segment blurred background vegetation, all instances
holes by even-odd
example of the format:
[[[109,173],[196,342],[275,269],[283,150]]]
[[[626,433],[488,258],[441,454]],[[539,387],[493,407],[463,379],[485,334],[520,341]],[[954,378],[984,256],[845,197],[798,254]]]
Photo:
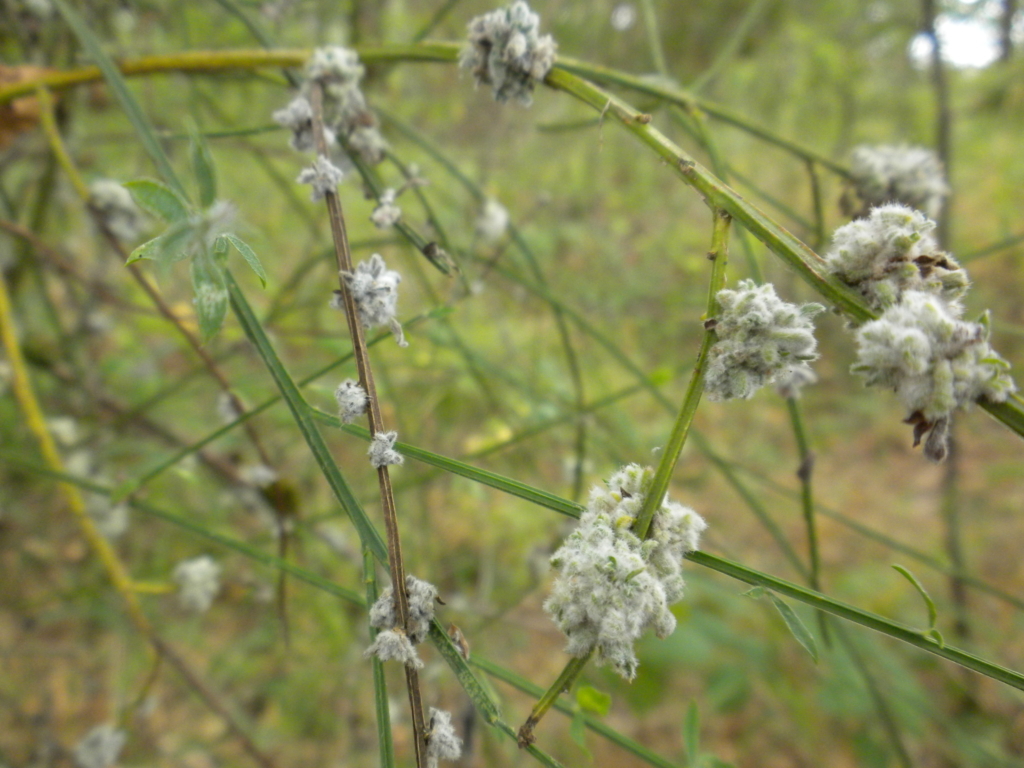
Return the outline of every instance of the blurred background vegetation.
[[[404,277],[399,307],[412,345],[403,351],[387,338],[372,350],[387,421],[406,441],[574,499],[626,461],[655,462],[696,355],[707,291],[710,214],[701,199],[630,135],[561,94],[539,87],[532,108],[498,104],[449,64],[404,63],[370,66],[364,89],[396,157],[424,178],[435,225],[409,192],[401,198],[406,219],[431,239],[445,237],[462,274],[446,278],[394,233],[375,230],[356,174],[340,188],[357,260],[379,251]],[[1024,697],[1017,691],[855,626],[833,634],[816,666],[768,603],[743,596],[746,586],[689,564],[689,590],[675,635],[641,643],[639,676],[632,686],[592,664],[583,681],[613,697],[605,722],[680,765],[712,765],[685,753],[683,720],[692,703],[699,712],[701,751],[737,766],[1008,766],[1024,764]],[[1024,668],[1024,517],[1021,439],[978,409],[957,418],[954,459],[933,467],[914,450],[896,398],[864,387],[848,373],[855,347],[841,317],[820,320],[819,380],[801,402],[812,449],[824,592],[909,625],[927,626],[924,604],[890,563],[910,568],[934,598],[946,640],[1013,669]],[[565,55],[639,75],[657,75],[661,45],[666,76],[768,131],[842,164],[857,143],[936,145],[941,110],[928,62],[927,1],[703,0],[622,3],[539,0],[533,6]],[[218,387],[169,323],[159,317],[89,220],[31,113],[0,130],[0,218],[36,233],[36,241],[0,231],[0,264],[13,294],[21,345],[69,471],[108,486],[127,482],[218,428]],[[68,765],[73,745],[97,722],[117,722],[130,733],[122,763],[204,767],[248,763],[237,740],[176,675],[157,669],[68,514],[55,482],[13,459],[42,463],[0,363],[0,765]],[[140,583],[145,611],[281,766],[377,764],[365,612],[319,590],[289,582],[288,644],[274,600],[276,573],[240,554],[135,511],[115,547]],[[224,198],[238,205],[242,233],[268,269],[268,287],[239,271],[240,281],[294,378],[301,379],[350,351],[342,319],[326,305],[335,282],[326,215],[293,180],[303,162],[269,118],[290,96],[280,70],[213,75],[155,74],[129,81],[177,166],[187,168],[187,119],[208,135]],[[1024,359],[1024,224],[1020,220],[1024,62],[1013,50],[1020,28],[1013,1],[938,2],[949,102],[951,203],[946,246],[971,272],[970,316],[992,309],[994,347],[1018,367]],[[457,623],[475,651],[546,687],[565,663],[562,637],[541,610],[548,578],[546,560],[569,524],[550,511],[412,461],[394,473],[408,569],[442,589],[442,621]],[[76,3],[112,56],[259,47],[243,15],[279,48],[462,39],[467,20],[492,6],[475,0],[116,2]],[[704,548],[796,582],[805,580],[765,528],[767,517],[804,562],[806,546],[796,470],[800,462],[785,401],[767,390],[747,402],[703,403],[671,491],[709,520]],[[244,430],[234,429],[146,483],[134,497],[274,554],[278,549],[265,502],[236,481],[259,460]],[[818,251],[841,223],[842,176],[816,164],[824,218],[817,224],[807,162],[725,121],[700,114],[736,189]],[[298,513],[291,557],[308,570],[362,593],[360,544],[280,404],[253,421]],[[56,116],[70,153],[87,179],[153,177],[154,169],[107,89],[98,83],[61,92]],[[68,68],[88,63],[73,35],[47,2],[2,0],[0,22],[1,79],[18,79],[26,66]],[[441,660],[424,649],[426,702],[450,709],[471,743],[462,766],[527,765],[531,759],[486,729]],[[643,765],[641,759],[553,714],[538,730],[539,743],[568,765]],[[278,391],[231,318],[208,348],[246,403],[258,405]],[[222,564],[224,587],[208,614],[187,615],[167,586],[175,563],[206,552]],[[380,506],[362,441],[324,428],[338,464],[375,520]],[[693,119],[635,92],[625,96],[703,162],[709,161]],[[449,166],[508,209],[519,235],[485,243],[474,231],[482,201],[450,173]],[[749,237],[751,256],[789,301],[812,301],[814,293]],[[185,269],[151,274],[183,323],[194,323]],[[568,323],[583,389],[575,387],[548,296],[587,323]],[[327,411],[350,363],[304,388],[308,401]],[[391,670],[398,755],[411,763],[400,675]],[[533,699],[494,681],[510,723],[523,720]],[[594,333],[634,363],[670,405],[667,410]],[[740,237],[735,238],[729,283],[750,273]],[[380,170],[388,186],[401,186],[400,168],[388,162]],[[532,251],[547,288],[541,293],[522,246]],[[812,613],[796,608],[809,628],[821,630]]]

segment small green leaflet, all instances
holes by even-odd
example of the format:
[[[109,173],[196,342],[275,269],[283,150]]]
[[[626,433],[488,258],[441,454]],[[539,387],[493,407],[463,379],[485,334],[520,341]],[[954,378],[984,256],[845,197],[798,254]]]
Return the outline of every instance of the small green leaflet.
[[[198,188],[200,203],[203,208],[209,208],[216,201],[217,187],[216,172],[211,153],[205,139],[195,124],[191,123],[189,127],[189,133],[191,138],[190,149],[193,171]]]
[[[199,254],[191,261],[191,273],[195,296],[194,300],[201,335],[204,341],[208,341],[221,327],[229,306],[229,298],[223,271],[204,254]]]
[[[267,281],[267,276],[262,265],[254,251],[250,246],[235,235],[230,233],[223,233],[218,239],[222,238],[231,244],[242,256],[250,267],[260,279],[263,287],[266,287]]]
[[[929,637],[941,647],[944,646],[944,638],[936,627],[937,619],[937,609],[934,602],[927,591],[918,579],[907,568],[894,563],[891,567],[899,573],[913,585],[926,604],[928,616],[928,629],[922,633]]]
[[[194,230],[191,222],[186,219],[171,224],[165,231],[155,238],[142,244],[133,250],[126,264],[130,264],[141,259],[148,259],[166,264],[176,262],[188,256],[187,250],[194,236]]]
[[[783,619],[794,638],[811,656],[815,663],[819,662],[819,657],[816,640],[799,617],[788,604],[771,591],[759,586],[748,591],[744,594],[754,599],[758,599],[765,596],[769,598]]]
[[[124,185],[129,191],[136,203],[142,208],[148,212],[163,219],[170,224],[186,219],[188,215],[188,208],[187,203],[167,186],[157,181],[143,179],[126,182]]]
[[[582,711],[591,714],[601,717],[606,716],[610,710],[612,699],[611,695],[590,686],[583,685],[578,688],[575,695],[576,701]]]

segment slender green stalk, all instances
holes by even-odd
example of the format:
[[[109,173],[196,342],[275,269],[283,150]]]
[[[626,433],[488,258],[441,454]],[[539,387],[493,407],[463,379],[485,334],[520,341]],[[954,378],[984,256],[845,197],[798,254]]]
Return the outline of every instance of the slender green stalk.
[[[593,649],[581,657],[574,657],[568,662],[552,685],[542,694],[532,709],[530,715],[517,732],[517,741],[521,749],[535,743],[534,728],[551,708],[562,693],[570,691],[573,685],[594,653]]]
[[[687,554],[688,560],[752,585],[765,587],[837,617],[869,628],[967,668],[1024,692],[1024,675],[949,645],[941,645],[933,638],[924,632],[893,621],[776,577],[757,572],[730,560],[698,551]]]
[[[808,576],[811,587],[820,592],[820,559],[815,518],[813,495],[811,480],[813,475],[814,455],[810,450],[799,404],[796,399],[787,397],[787,405],[796,442],[800,461],[797,476],[800,481],[802,508],[807,534],[810,568]]]
[[[653,516],[661,506],[668,489],[674,469],[685,443],[704,388],[704,374],[709,352],[716,339],[712,321],[719,310],[717,295],[724,287],[729,251],[729,238],[732,220],[730,215],[720,210],[714,210],[712,245],[707,257],[712,263],[712,272],[708,293],[706,317],[706,329],[683,401],[666,445],[662,448],[660,460],[650,487],[647,492],[633,529],[638,537],[645,539],[648,535]]]
[[[824,245],[826,240],[824,206],[819,176],[813,160],[806,160],[805,164],[808,174],[812,198],[812,203],[814,214],[814,248],[819,251]]]
[[[641,4],[644,18],[644,25],[648,43],[648,49],[651,55],[655,70],[663,74],[668,72],[667,62],[661,40],[660,32],[654,5],[654,0],[642,0]]]
[[[773,0],[755,0],[750,5],[710,65],[696,78],[687,86],[690,92],[696,94],[703,90],[729,65],[741,48],[756,24],[762,17]]]
[[[642,744],[618,732],[593,715],[585,712],[581,716],[588,728],[645,762],[658,768],[677,768],[677,764],[652,751]],[[535,698],[544,695],[543,689],[517,674],[508,670],[489,660],[473,654],[470,663],[493,677],[510,685],[514,688]],[[553,708],[569,716],[578,716],[573,706],[565,701],[556,699],[553,704]]]
[[[632,527],[637,536],[642,539],[647,538],[655,512],[660,508],[667,491],[671,476],[688,435],[704,386],[704,371],[710,349],[715,340],[713,324],[708,323],[681,407],[668,441],[662,450],[660,461],[637,518]],[[711,250],[707,254],[712,263],[712,272],[709,285],[706,318],[711,319],[718,310],[717,294],[724,288],[732,217],[720,210],[714,210]],[[528,718],[520,729],[518,739],[520,747],[533,743],[533,730],[563,691],[569,691],[595,651],[591,650],[584,656],[571,659],[556,680],[534,706]]]

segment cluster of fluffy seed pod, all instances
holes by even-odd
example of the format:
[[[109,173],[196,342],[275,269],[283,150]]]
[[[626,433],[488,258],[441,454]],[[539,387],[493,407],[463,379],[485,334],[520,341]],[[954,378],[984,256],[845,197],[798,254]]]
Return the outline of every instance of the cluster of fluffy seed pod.
[[[705,391],[710,400],[749,399],[758,389],[769,384],[775,384],[797,394],[800,385],[815,380],[808,363],[818,358],[814,334],[813,318],[826,309],[820,304],[794,305],[780,300],[771,284],[756,285],[752,280],[740,281],[736,290],[723,289],[716,295],[721,312],[712,320],[717,339],[710,351],[705,379]]]
[[[610,663],[626,680],[635,677],[638,662],[632,645],[648,627],[653,628],[659,637],[669,636],[677,623],[668,606],[683,597],[682,559],[685,553],[697,549],[706,523],[695,511],[665,499],[653,518],[648,538],[643,541],[631,530],[653,478],[653,470],[631,463],[612,475],[605,486],[593,487],[587,508],[576,527],[550,559],[558,575],[544,609],[569,639],[566,652],[579,658],[596,651],[598,663]]]
[[[105,228],[120,241],[132,242],[138,239],[145,227],[145,221],[142,211],[135,203],[129,191],[118,182],[108,179],[100,179],[89,185],[89,207],[96,213]]]
[[[211,557],[203,555],[180,562],[174,569],[173,578],[179,586],[179,598],[183,607],[191,611],[202,613],[208,610],[220,589],[220,567]]]
[[[353,272],[343,272],[342,277],[356,304],[360,321],[364,328],[370,329],[386,324],[392,331],[400,346],[407,346],[401,326],[396,317],[397,308],[398,286],[401,281],[401,275],[396,271],[388,269],[384,259],[378,254],[373,254],[370,259],[359,263]]]
[[[900,301],[905,291],[923,291],[940,297],[959,312],[959,301],[970,286],[967,274],[950,254],[941,251],[933,235],[936,224],[920,212],[895,202],[872,209],[866,218],[856,220],[837,229],[833,236],[832,246],[825,256],[827,270],[858,292],[873,310],[884,310]]]
[[[518,0],[506,8],[493,11],[474,18],[469,25],[468,43],[460,54],[460,66],[471,71],[477,84],[490,85],[496,101],[505,102],[514,99],[527,106],[531,103],[535,83],[543,80],[554,63],[557,46],[551,35],[539,36],[539,18],[523,0]]]
[[[866,217],[838,228],[825,261],[832,275],[858,292],[882,316],[857,328],[858,361],[851,369],[865,378],[866,385],[892,388],[907,411],[906,422],[913,425],[915,447],[924,437],[924,455],[934,461],[941,461],[948,453],[948,434],[954,410],[967,408],[980,398],[1002,403],[1016,389],[1007,364],[990,346],[987,316],[980,322],[964,321],[962,300],[969,287],[968,276],[952,256],[940,250],[932,234],[936,224],[921,213],[895,202],[872,209]]]
[[[409,622],[406,628],[398,626],[398,615],[392,586],[387,587],[370,608],[370,625],[380,631],[374,641],[363,654],[367,657],[375,656],[383,661],[393,659],[415,668],[423,667],[414,646],[423,642],[429,632],[438,596],[438,590],[430,583],[407,574],[405,581],[408,600]]]
[[[843,207],[850,216],[863,216],[872,208],[895,201],[924,212],[930,219],[939,216],[945,199],[949,193],[943,165],[934,151],[922,147],[902,146],[862,146],[853,149],[850,166],[853,194],[844,195]]]
[[[308,94],[309,82],[318,82],[323,88],[323,117],[328,146],[341,139],[347,150],[358,155],[366,163],[375,164],[383,160],[388,145],[379,131],[376,117],[369,108],[360,88],[360,83],[365,71],[355,51],[337,46],[317,48],[306,65],[306,81],[299,93],[286,107],[273,113],[273,120],[292,131],[291,146],[300,151],[313,151],[312,110]]]
[[[920,291],[906,291],[899,302],[886,310],[879,319],[867,323],[857,330],[858,360],[851,370],[864,376],[866,384],[892,388],[907,412],[907,422],[913,424],[915,446],[927,434],[923,453],[931,460],[940,461],[947,455],[948,433],[953,411],[964,408],[983,397],[993,402],[1003,402],[1016,388],[1008,372],[1010,366],[990,347],[988,321],[977,323],[962,320],[952,306],[936,295]]]

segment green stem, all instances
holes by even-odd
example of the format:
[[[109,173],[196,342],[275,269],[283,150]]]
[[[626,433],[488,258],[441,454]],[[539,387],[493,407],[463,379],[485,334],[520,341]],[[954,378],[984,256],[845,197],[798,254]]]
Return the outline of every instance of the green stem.
[[[691,377],[678,415],[642,507],[633,526],[634,533],[642,539],[647,537],[654,514],[660,507],[665,496],[672,473],[687,438],[704,386],[704,371],[708,355],[715,338],[714,330],[711,326],[705,333]],[[584,656],[574,658],[567,664],[559,676],[537,703],[519,732],[520,747],[533,742],[533,730],[562,692],[570,689],[594,653],[593,649]],[[717,309],[717,294],[724,287],[731,219],[728,214],[720,210],[714,210],[712,245],[707,257],[713,262],[707,305],[707,317],[713,316]]]
[[[704,374],[708,356],[716,337],[712,324],[705,332],[697,359],[681,406],[668,441],[662,451],[660,460],[650,487],[647,491],[643,505],[633,526],[634,533],[642,539],[647,537],[654,514],[661,506],[668,489],[672,474],[688,435],[704,388]],[[718,311],[717,295],[724,288],[732,217],[720,210],[715,210],[714,217],[712,244],[707,256],[712,262],[712,273],[708,294],[706,318],[710,321]]]
[[[561,68],[556,68],[547,77],[546,84],[568,93],[596,110],[614,118],[671,165],[684,182],[703,195],[710,205],[724,210],[794,269],[814,290],[857,322],[870,320],[876,317],[849,288],[821,273],[821,258],[796,237],[772,221],[762,212],[744,199],[654,127],[649,119],[634,108],[611,94]]]
[[[820,592],[820,562],[812,488],[811,484],[813,469],[814,456],[809,447],[799,402],[793,397],[786,399],[800,460],[797,476],[801,484],[801,504],[807,533],[810,565],[809,582],[813,589]]]
[[[837,617],[863,626],[953,662],[1024,692],[1024,675],[949,645],[940,645],[935,639],[921,631],[898,623],[785,580],[756,571],[733,561],[696,550],[686,555],[688,560],[754,586],[762,586]]]
[[[813,471],[815,458],[813,452],[810,450],[799,402],[796,397],[787,397],[787,406],[793,431],[795,436],[800,463],[796,474],[800,482],[801,496],[801,507],[807,534],[810,567],[807,575],[810,586],[816,591],[821,591],[820,576],[820,559],[812,484]],[[820,630],[824,641],[829,644],[828,624],[823,613],[818,614]]]
[[[642,0],[642,6],[644,18],[644,24],[647,37],[649,50],[655,70],[666,76],[668,71],[666,58],[660,36],[658,23],[653,0]]]
[[[524,748],[534,743],[535,739],[533,732],[534,728],[551,708],[562,693],[570,690],[577,679],[594,653],[593,649],[584,656],[571,659],[555,681],[536,703],[527,719],[518,731],[517,738],[520,747]]]

